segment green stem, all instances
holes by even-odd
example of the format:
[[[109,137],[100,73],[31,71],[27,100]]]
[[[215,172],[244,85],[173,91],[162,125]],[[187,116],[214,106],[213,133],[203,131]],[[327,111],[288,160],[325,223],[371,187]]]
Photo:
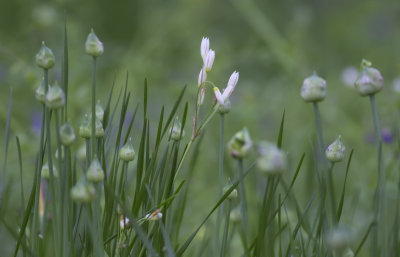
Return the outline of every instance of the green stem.
[[[247,234],[248,220],[247,207],[246,192],[244,182],[242,179],[239,184],[239,190],[240,204],[242,219],[242,227],[245,233],[246,234]],[[244,172],[243,169],[243,159],[239,159],[238,162],[238,168],[239,172],[238,179],[242,177]]]
[[[313,106],[314,114],[316,125],[318,140],[318,144],[319,150],[318,152],[320,156],[318,157],[322,158],[324,147],[323,135],[322,130],[322,126],[318,104],[317,102],[313,102]]]
[[[333,178],[332,174],[333,172],[334,164],[332,161],[330,168],[328,172],[327,181],[328,188],[330,201],[331,203],[331,214],[332,222],[333,226],[337,225],[336,212],[337,208],[336,207],[336,202],[334,188]]]
[[[200,132],[208,123],[215,114],[216,113],[218,108],[218,103],[207,116],[205,121],[201,124],[196,133],[194,137],[193,136],[186,147],[175,174],[174,179],[175,180],[179,173],[183,165],[183,163],[193,143]]]
[[[33,214],[32,231],[32,232],[34,236],[32,236],[32,245],[35,252],[38,252],[38,244],[37,235],[39,232],[38,228],[39,226],[39,202],[41,178],[41,169],[43,165],[44,150],[43,148],[44,142],[45,122],[45,113],[46,109],[44,104],[43,103],[42,110],[42,117],[40,137],[37,166],[36,168],[35,177],[36,182],[35,195],[35,201]],[[47,92],[47,88],[46,86],[46,90]]]
[[[382,252],[382,256],[386,256],[387,244],[386,235],[385,218],[386,214],[385,207],[385,187],[386,175],[382,165],[383,164],[382,153],[382,143],[381,132],[377,109],[374,95],[370,95],[370,100],[372,112],[375,131],[375,139],[377,148],[378,158],[378,178],[376,190],[375,194],[376,194],[374,206],[374,220],[378,223],[373,229],[373,237],[372,249],[374,256],[378,256],[379,249],[378,245],[381,245]],[[380,229],[381,241],[380,243],[378,232],[378,226]]]
[[[96,131],[96,112],[95,108],[96,104],[95,100],[96,98],[96,57],[93,57],[93,61],[92,78],[92,98],[91,107],[92,112],[91,125],[91,145],[92,143],[91,150],[91,159],[95,158],[94,157],[96,146],[95,129]]]
[[[54,177],[52,149],[51,144],[50,115],[50,109],[46,107],[46,121],[47,147],[48,159],[50,179],[49,182],[50,195],[51,199],[50,198],[52,213],[52,218],[54,241],[55,250],[56,256],[59,256],[59,237],[58,233],[60,232],[60,228],[58,220],[58,214],[56,205],[57,199],[54,186],[55,177]],[[45,69],[45,86],[47,89],[48,83],[48,73]]]
[[[219,152],[219,181],[218,186],[219,184],[218,190],[219,198],[222,196],[223,192],[223,180],[224,166],[223,168],[224,160],[224,114],[220,114],[220,131]],[[220,233],[221,223],[223,212],[223,205],[222,203],[218,211],[216,229],[217,246],[220,239]]]
[[[227,203],[227,207],[225,219],[225,225],[222,244],[221,251],[221,255],[219,256],[224,257],[226,254],[227,241],[229,229],[230,218],[231,206],[231,201],[233,200],[228,200]]]

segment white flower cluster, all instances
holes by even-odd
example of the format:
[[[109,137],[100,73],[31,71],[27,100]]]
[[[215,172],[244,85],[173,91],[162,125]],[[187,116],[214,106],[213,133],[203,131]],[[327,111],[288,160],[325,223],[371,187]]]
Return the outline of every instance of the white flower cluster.
[[[206,74],[210,72],[214,62],[215,56],[215,51],[210,48],[210,43],[209,38],[203,37],[202,39],[200,51],[203,62],[203,66],[199,74],[198,81],[198,87],[200,87],[206,82],[207,76]],[[228,82],[227,86],[221,94],[220,90],[216,87],[214,87],[214,94],[216,99],[220,104],[224,106],[229,97],[233,91],[238,81],[239,77],[239,72],[234,71],[231,76]],[[203,87],[200,94],[199,99],[199,103],[202,104],[204,100],[205,88]]]

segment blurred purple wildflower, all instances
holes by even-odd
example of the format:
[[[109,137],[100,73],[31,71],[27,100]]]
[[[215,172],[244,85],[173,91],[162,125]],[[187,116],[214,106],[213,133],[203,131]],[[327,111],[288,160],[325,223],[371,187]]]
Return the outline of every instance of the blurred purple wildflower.
[[[41,130],[41,125],[42,119],[41,114],[40,112],[36,112],[32,114],[31,119],[31,129],[34,134],[39,135]]]
[[[382,141],[387,144],[391,144],[393,141],[393,135],[390,130],[391,129],[385,128],[383,128],[381,132]],[[365,138],[366,142],[372,144],[376,143],[375,142],[375,134],[372,132],[368,132]]]

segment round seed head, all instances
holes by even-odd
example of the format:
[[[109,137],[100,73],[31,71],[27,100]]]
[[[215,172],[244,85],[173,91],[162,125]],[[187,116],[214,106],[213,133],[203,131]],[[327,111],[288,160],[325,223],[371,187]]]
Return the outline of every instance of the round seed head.
[[[303,80],[303,84],[301,90],[301,97],[307,102],[318,102],[324,100],[326,96],[327,89],[327,85],[325,80],[315,74]]]
[[[104,51],[104,47],[102,42],[98,39],[97,35],[95,34],[93,29],[92,29],[87,38],[85,45],[85,50],[87,54],[92,56],[94,57],[98,57],[102,55]]]
[[[36,55],[36,63],[39,67],[48,70],[46,69],[50,69],[54,66],[55,62],[55,58],[53,53],[52,50],[45,45],[45,44],[43,40],[42,45],[39,51]]]

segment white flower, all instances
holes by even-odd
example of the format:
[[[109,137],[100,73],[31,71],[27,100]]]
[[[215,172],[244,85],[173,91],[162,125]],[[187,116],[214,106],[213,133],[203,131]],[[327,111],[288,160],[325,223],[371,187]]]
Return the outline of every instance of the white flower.
[[[125,217],[125,219],[123,215],[121,215],[120,218],[120,226],[122,230],[126,228],[125,227],[129,228],[131,224],[130,225],[130,221],[129,218]]]
[[[204,63],[205,68],[204,66],[206,72],[210,72],[213,65],[213,64],[215,57],[215,51],[211,49],[210,49],[207,54],[206,59]]]
[[[209,51],[209,44],[210,46],[209,38],[205,37],[202,38],[201,47],[201,53],[200,51],[204,64],[206,61],[207,55]]]
[[[221,94],[220,90],[216,87],[214,87],[214,94],[217,100],[220,104],[224,105],[226,98],[227,100],[232,93],[238,81],[239,77],[239,73],[235,71],[234,71],[230,77],[227,86],[224,90],[222,94]]]
[[[160,210],[161,209],[158,209],[153,212],[146,215],[145,218],[147,220],[152,220],[152,221],[161,219],[163,215],[162,214]]]
[[[205,82],[207,77],[207,73],[205,72],[204,68],[202,68],[199,74],[198,81],[198,87],[199,87]]]

